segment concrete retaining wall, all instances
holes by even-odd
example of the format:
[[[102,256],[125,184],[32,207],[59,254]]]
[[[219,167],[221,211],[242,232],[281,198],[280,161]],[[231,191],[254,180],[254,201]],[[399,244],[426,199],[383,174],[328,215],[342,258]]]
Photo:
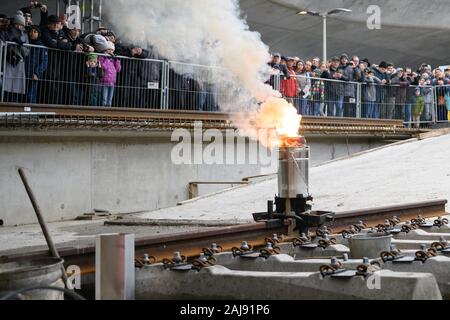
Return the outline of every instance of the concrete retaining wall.
[[[0,218],[5,225],[28,224],[37,222],[35,216],[17,172],[18,167],[24,167],[30,183],[47,221],[55,221],[72,219],[94,209],[105,209],[115,213],[126,213],[152,210],[175,205],[179,202],[188,199],[188,184],[192,181],[239,181],[245,177],[275,172],[277,168],[263,167],[256,165],[174,165],[171,160],[172,143],[168,134],[157,133],[77,131],[56,131],[52,132],[30,131],[8,131],[0,133]],[[347,139],[313,137],[309,139],[312,149],[313,165],[319,163],[379,146],[386,142],[369,139]],[[200,193],[217,191],[218,185],[200,189]]]

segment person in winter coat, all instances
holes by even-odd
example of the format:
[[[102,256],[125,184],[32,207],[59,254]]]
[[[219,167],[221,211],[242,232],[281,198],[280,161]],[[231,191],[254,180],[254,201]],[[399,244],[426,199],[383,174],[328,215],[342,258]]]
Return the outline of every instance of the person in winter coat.
[[[81,26],[75,24],[70,29],[66,26],[62,27],[64,38],[70,45],[72,52],[64,53],[64,58],[70,62],[64,65],[63,72],[64,92],[68,93],[66,97],[68,101],[63,102],[72,105],[82,105],[84,102],[84,97],[85,93],[83,84],[84,76],[83,72],[85,64],[85,56],[83,52],[91,53],[95,51],[94,47],[85,43],[83,39],[80,36]]]
[[[306,115],[308,114],[308,102],[307,100],[310,95],[311,82],[310,75],[306,70],[306,66],[301,59],[297,64],[296,68],[296,72],[298,84],[298,91],[299,91],[297,100],[296,98],[294,104],[297,109],[299,114]]]
[[[134,58],[135,59],[122,59],[122,71],[118,77],[118,82],[120,86],[116,92],[117,99],[123,107],[140,108],[159,108],[161,100],[160,90],[161,86],[162,64],[154,61],[150,61],[150,59],[157,60],[161,59],[156,49],[152,47],[145,47],[132,44],[124,44],[119,42],[116,46],[115,54],[122,56]],[[177,85],[181,85],[183,81],[176,80],[173,84],[171,80],[171,85],[177,87],[173,93],[179,95],[175,100],[184,100],[181,96],[186,93],[177,90],[183,90]],[[149,84],[152,86],[149,89]]]
[[[47,16],[44,12],[41,17],[41,22],[40,26],[42,43],[49,48],[48,56],[49,58],[48,69],[46,75],[46,80],[44,88],[44,95],[46,103],[53,104],[67,104],[70,102],[65,98],[70,95],[63,94],[67,92],[67,82],[69,82],[69,67],[62,61],[61,56],[68,60],[69,53],[63,53],[59,50],[69,51],[73,51],[72,45],[66,37],[62,29],[62,23],[58,16],[54,15]]]
[[[391,110],[392,114],[388,115],[389,119],[405,119],[409,119],[411,114],[410,105],[406,104],[407,100],[407,89],[410,83],[403,69],[399,68],[396,72],[395,76],[391,81],[392,85],[396,86],[391,88],[395,91],[395,101],[394,110]]]
[[[365,82],[362,88],[364,94],[365,102],[365,113],[367,118],[376,119],[380,117],[380,105],[377,101],[377,86],[381,85],[381,80],[375,76],[375,72],[371,69],[366,69]]]
[[[283,96],[284,97],[285,97],[287,101],[293,104],[294,102],[294,98],[296,98],[298,94],[298,83],[294,69],[294,65],[295,61],[293,57],[289,57],[287,62],[287,66],[289,71],[290,78],[281,80],[281,92]]]
[[[46,19],[42,19],[40,26],[41,30],[42,41],[47,47],[57,49],[72,51],[74,51],[73,44],[69,42],[62,28],[63,28],[62,23],[58,16],[54,15],[49,15]]]
[[[385,114],[385,118],[390,119],[394,119],[395,117],[396,102],[397,94],[400,85],[396,70],[392,63],[388,63],[386,71],[387,79],[385,90],[385,97],[386,103]]]
[[[100,81],[103,77],[103,70],[99,64],[97,55],[94,53],[86,54],[86,64],[84,74],[84,91],[86,94],[86,104],[90,106],[100,106]]]
[[[0,14],[0,43],[2,43],[8,41],[9,36],[8,35],[8,28],[9,30],[10,21],[6,15],[2,14]],[[3,77],[0,77],[0,89],[2,88],[3,84]]]
[[[420,85],[416,73],[413,73],[411,68],[407,67],[406,69],[405,67],[405,74],[406,78],[409,83],[406,89],[405,115],[404,120],[406,125],[409,127],[412,125],[412,99],[415,95],[415,88]],[[426,108],[426,97],[425,99],[426,91],[430,89],[429,88],[423,87],[421,85],[421,92],[423,97],[424,95],[425,103],[425,110]],[[425,112],[426,114],[426,109]]]
[[[327,84],[325,88],[326,94],[328,98],[328,104],[329,116],[338,117],[343,117],[343,113],[344,93],[344,85],[341,80],[344,80],[343,71],[340,67],[340,61],[339,57],[333,57],[331,60],[331,65],[328,71],[322,73],[322,78],[326,79],[335,80],[333,81],[327,81]]]
[[[22,102],[25,100],[26,88],[26,72],[25,61],[29,54],[29,49],[23,45],[28,43],[28,36],[25,31],[25,18],[22,12],[18,11],[12,20],[12,24],[7,31],[7,41],[13,42],[16,44],[8,44],[6,51],[6,63],[4,73],[4,80],[3,89],[6,94],[6,102]]]
[[[422,95],[421,94],[421,89],[418,87],[415,92],[415,96],[413,98],[413,105],[412,109],[414,124],[415,122],[415,127],[418,128],[420,127],[421,117],[423,113],[424,109],[424,99]]]
[[[275,88],[275,75],[281,75],[285,80],[289,80],[290,78],[290,74],[288,69],[286,65],[281,63],[281,54],[275,52],[272,56],[272,62],[268,65],[272,68],[273,72],[272,75],[267,83],[268,84],[272,86],[272,88]]]
[[[388,64],[388,63],[384,61],[380,61],[379,65],[372,65],[372,69],[374,70],[375,76],[376,77],[381,80],[382,85],[378,86],[377,87],[377,102],[380,108],[380,117],[386,118],[386,113],[387,105],[386,103],[388,91],[388,87],[385,86],[390,78],[387,72]]]
[[[314,79],[312,79],[312,83],[310,99],[311,99],[313,107],[313,116],[325,116],[324,108],[325,102],[325,86],[324,81],[320,79],[322,72],[320,68],[316,68],[311,75]]]
[[[103,77],[100,82],[102,86],[102,105],[106,107],[112,107],[112,103],[113,99],[115,86],[117,81],[117,74],[121,72],[121,64],[120,60],[113,57],[112,55],[114,54],[115,48],[114,44],[108,40],[107,46],[103,52],[109,56],[99,56],[99,62],[103,71]],[[96,49],[100,50],[98,47]]]
[[[43,79],[46,71],[48,67],[48,50],[44,47],[42,42],[40,38],[40,30],[38,26],[29,26],[28,31],[29,43],[31,44],[29,57],[26,61],[27,77],[28,81],[27,86],[28,87],[27,94],[27,102],[32,103],[36,103],[40,102],[37,98],[39,90],[40,83]]]
[[[356,106],[355,102],[356,90],[356,84],[353,82],[359,81],[360,76],[359,71],[355,69],[359,66],[357,66],[354,61],[349,61],[349,58],[347,54],[342,54],[340,59],[342,72],[342,76],[341,80],[348,82],[344,84],[344,117],[356,117]]]

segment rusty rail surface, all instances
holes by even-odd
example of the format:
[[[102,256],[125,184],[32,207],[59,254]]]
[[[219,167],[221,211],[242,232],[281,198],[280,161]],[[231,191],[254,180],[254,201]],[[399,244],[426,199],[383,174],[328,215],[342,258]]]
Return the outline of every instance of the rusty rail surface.
[[[80,128],[135,129],[144,130],[182,128],[193,128],[196,121],[201,121],[204,128],[235,129],[231,121],[233,114],[228,113],[146,109],[115,108],[70,106],[64,105],[42,105],[7,103],[1,103],[0,112],[5,114],[0,117],[0,128],[18,128],[22,127],[47,128]],[[304,117],[302,121],[302,132],[330,132],[363,133],[407,135],[414,135],[428,130],[405,128],[401,120],[343,118],[321,117]],[[21,113],[15,115],[11,113]]]

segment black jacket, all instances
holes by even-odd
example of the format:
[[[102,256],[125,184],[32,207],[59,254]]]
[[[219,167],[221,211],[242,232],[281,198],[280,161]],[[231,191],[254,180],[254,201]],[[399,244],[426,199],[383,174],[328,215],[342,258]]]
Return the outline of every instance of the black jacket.
[[[64,40],[65,38],[71,46],[71,50],[76,50],[77,45],[84,45],[85,43],[81,37],[74,39],[70,36],[70,29],[69,29],[66,27],[64,27],[62,31],[63,31]]]
[[[334,101],[338,96],[345,96],[344,85],[341,81],[347,81],[347,79],[344,74],[344,70],[343,69],[339,67],[335,69],[331,66],[330,69],[322,74],[322,78],[326,79],[335,80],[340,80],[338,81],[326,81],[325,87],[326,89],[327,94],[330,100]],[[343,75],[341,79],[336,79],[334,78],[336,73],[340,72]]]
[[[68,50],[73,50],[72,47],[72,43],[70,43],[67,39],[63,30],[58,31],[54,31],[49,29],[48,26],[41,26],[41,35],[42,41],[47,47],[55,49]]]

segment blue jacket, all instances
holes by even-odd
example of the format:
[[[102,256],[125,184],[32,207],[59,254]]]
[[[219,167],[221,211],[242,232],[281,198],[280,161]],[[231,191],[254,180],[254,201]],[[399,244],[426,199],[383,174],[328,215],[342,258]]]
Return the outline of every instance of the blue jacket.
[[[48,67],[48,49],[41,47],[30,47],[30,52],[29,59],[27,59],[28,64],[27,69],[28,78],[31,78],[34,73],[39,79],[42,79]],[[31,41],[33,45],[42,45],[42,42],[39,41],[35,42]]]

